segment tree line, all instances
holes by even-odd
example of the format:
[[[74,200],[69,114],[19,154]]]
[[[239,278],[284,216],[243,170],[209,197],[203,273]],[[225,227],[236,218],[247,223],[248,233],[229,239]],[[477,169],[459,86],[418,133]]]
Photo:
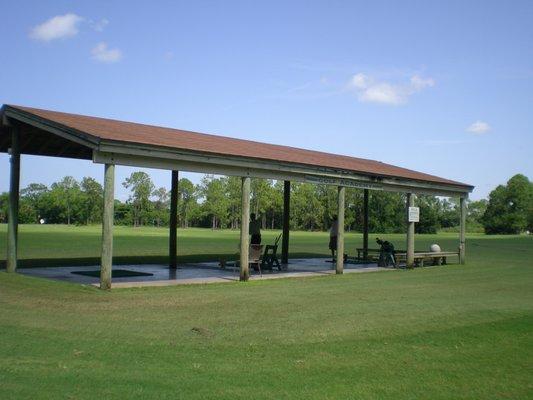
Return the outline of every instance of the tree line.
[[[103,189],[101,184],[92,178],[86,177],[78,181],[69,175],[49,187],[39,183],[32,183],[20,191],[19,223],[75,224],[79,225],[96,224],[102,221]],[[178,215],[180,227],[201,227],[238,229],[240,223],[241,179],[237,177],[217,177],[206,174],[198,185],[185,178],[179,180]],[[518,233],[527,230],[533,231],[533,183],[523,175],[516,175],[510,179],[506,185],[501,185],[491,192],[488,200],[468,201],[467,223],[470,230],[484,230],[488,233]],[[141,171],[135,171],[121,183],[129,192],[129,198],[124,202],[115,199],[115,224],[136,226],[168,226],[170,193],[165,187],[156,188],[149,175]],[[334,186],[293,182],[291,186],[291,229],[304,230],[328,230],[337,210],[337,192]],[[382,191],[370,191],[369,208],[369,228],[371,232],[388,233],[405,232],[405,194]],[[283,181],[251,179],[251,211],[260,217],[263,229],[278,229],[282,228],[283,206]],[[416,204],[420,209],[420,222],[416,224],[416,232],[421,233],[434,233],[441,229],[454,230],[459,224],[459,200],[428,196],[417,196]],[[361,231],[363,226],[363,190],[347,188],[345,218],[346,230]],[[0,198],[0,222],[7,222],[8,193],[1,193]]]

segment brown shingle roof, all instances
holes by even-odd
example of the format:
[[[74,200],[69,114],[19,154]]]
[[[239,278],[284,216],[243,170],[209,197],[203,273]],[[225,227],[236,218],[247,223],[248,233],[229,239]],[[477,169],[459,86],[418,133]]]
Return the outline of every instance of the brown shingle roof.
[[[377,176],[411,179],[421,181],[472,188],[470,185],[391,165],[376,161],[297,148],[214,135],[108,119],[18,106],[8,106],[10,107],[85,133],[99,140],[110,140],[131,143],[160,146],[175,149],[203,152],[225,156],[233,156],[300,164],[311,166],[337,169]]]

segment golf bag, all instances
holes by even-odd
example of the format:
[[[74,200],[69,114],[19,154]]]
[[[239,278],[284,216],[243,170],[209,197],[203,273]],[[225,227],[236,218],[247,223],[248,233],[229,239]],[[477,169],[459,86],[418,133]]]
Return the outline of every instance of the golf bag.
[[[376,241],[380,246],[380,253],[378,263],[378,267],[387,267],[391,266],[396,267],[395,252],[394,245],[388,241],[384,241],[378,238],[377,237]]]

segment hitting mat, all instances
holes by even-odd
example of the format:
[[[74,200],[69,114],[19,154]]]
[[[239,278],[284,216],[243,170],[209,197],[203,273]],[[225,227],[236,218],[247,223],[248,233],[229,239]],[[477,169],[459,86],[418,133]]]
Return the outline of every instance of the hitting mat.
[[[143,276],[153,276],[153,274],[151,273],[142,272],[122,269],[112,269],[112,278],[128,277]],[[100,277],[100,270],[93,270],[91,271],[73,271],[70,273],[79,275],[95,277]]]

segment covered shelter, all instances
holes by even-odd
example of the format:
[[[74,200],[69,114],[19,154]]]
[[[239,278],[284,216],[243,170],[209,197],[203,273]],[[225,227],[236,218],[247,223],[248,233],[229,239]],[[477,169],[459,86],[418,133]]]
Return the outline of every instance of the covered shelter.
[[[113,247],[114,186],[115,165],[121,165],[171,170],[170,234],[169,239],[169,268],[176,268],[177,240],[178,171],[198,172],[242,177],[242,194],[241,221],[248,221],[250,212],[250,178],[266,178],[284,181],[284,203],[282,249],[282,262],[288,262],[289,246],[290,192],[291,182],[304,182],[332,185],[338,187],[338,227],[337,255],[344,255],[344,229],[345,187],[364,189],[364,219],[363,248],[368,250],[368,206],[369,190],[383,190],[407,193],[406,220],[408,207],[414,206],[414,194],[427,194],[460,198],[459,260],[465,263],[465,234],[466,200],[473,186],[459,182],[371,160],[291,147],[168,128],[5,104],[1,109],[0,152],[9,152],[11,158],[6,271],[15,273],[17,266],[17,239],[20,163],[20,155],[25,154],[90,160],[104,166],[104,195],[100,287],[108,290],[111,286]],[[248,223],[240,223],[240,279],[246,281],[249,277],[249,246]],[[406,263],[409,267],[414,261],[414,222],[408,222]],[[341,256],[336,259],[335,269],[338,274],[343,273],[344,262]]]

